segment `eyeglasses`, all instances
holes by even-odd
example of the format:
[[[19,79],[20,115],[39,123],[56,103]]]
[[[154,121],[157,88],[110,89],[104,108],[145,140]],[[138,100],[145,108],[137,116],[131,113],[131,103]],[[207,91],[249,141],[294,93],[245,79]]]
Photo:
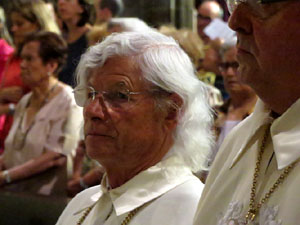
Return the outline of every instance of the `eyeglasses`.
[[[122,85],[118,85],[109,90],[105,91],[96,91],[93,87],[89,86],[83,86],[75,88],[73,92],[74,93],[74,97],[77,105],[83,107],[89,104],[96,99],[101,95],[105,104],[110,107],[117,108],[128,109],[134,105],[138,102],[138,100],[131,97],[134,95],[138,95],[146,93],[147,92],[133,92],[129,91],[126,87]]]
[[[223,62],[225,63],[220,63],[219,67],[221,71],[225,72],[226,71],[230,68],[234,69],[232,70],[237,70],[239,66],[238,62]]]
[[[203,16],[202,14],[198,13],[197,15],[197,19],[200,20],[211,21],[212,19],[208,16]]]
[[[266,4],[278,2],[286,1],[288,0],[226,0],[229,12],[232,14],[232,13],[240,3],[248,3],[253,6],[257,6],[255,7],[252,8],[259,8],[258,6],[262,4]]]

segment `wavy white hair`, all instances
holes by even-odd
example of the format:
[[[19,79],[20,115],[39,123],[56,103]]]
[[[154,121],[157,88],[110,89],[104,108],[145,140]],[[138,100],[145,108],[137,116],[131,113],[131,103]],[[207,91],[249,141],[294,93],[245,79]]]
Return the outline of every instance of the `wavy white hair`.
[[[77,79],[78,85],[86,85],[88,77],[89,71],[94,68],[103,66],[107,59],[116,56],[131,56],[141,70],[144,78],[159,87],[169,92],[177,93],[183,99],[183,105],[181,108],[181,114],[174,135],[174,145],[165,157],[168,157],[175,154],[179,156],[193,172],[207,169],[206,164],[213,140],[211,129],[212,121],[212,112],[207,102],[208,97],[205,86],[195,75],[193,66],[188,56],[179,46],[173,38],[161,34],[153,31],[141,33],[133,32],[115,33],[109,36],[103,41],[88,49],[82,57],[77,69]]]

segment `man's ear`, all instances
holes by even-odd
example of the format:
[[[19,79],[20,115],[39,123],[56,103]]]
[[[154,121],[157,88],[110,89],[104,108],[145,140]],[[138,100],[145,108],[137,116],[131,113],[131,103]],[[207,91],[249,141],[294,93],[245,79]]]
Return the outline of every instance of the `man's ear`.
[[[174,93],[172,93],[168,98],[169,103],[167,107],[167,114],[165,120],[165,124],[167,129],[171,130],[175,129],[178,123],[179,117],[180,119],[183,104],[183,100],[182,99],[178,94]]]

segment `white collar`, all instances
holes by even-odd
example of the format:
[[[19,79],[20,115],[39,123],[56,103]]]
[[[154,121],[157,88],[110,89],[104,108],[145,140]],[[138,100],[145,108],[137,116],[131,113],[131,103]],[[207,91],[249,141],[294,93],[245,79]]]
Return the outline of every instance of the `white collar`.
[[[153,200],[186,181],[192,178],[195,178],[191,171],[183,162],[179,157],[172,156],[147,169],[147,170],[141,172],[121,186],[117,188],[109,190],[108,191],[116,212],[117,217],[118,216],[131,211],[136,208],[141,206],[148,202]],[[108,180],[104,179],[102,181],[102,190],[107,192],[105,182]]]
[[[270,111],[262,101],[258,99],[253,113],[249,119],[251,121],[248,138],[243,142],[242,146],[236,155],[233,159],[231,166],[231,169],[240,158],[241,154],[245,151],[245,147],[253,135],[264,125],[273,121],[271,128],[271,136],[278,167],[278,171],[282,169],[296,161],[300,158],[300,98],[282,115],[274,120],[270,117]]]

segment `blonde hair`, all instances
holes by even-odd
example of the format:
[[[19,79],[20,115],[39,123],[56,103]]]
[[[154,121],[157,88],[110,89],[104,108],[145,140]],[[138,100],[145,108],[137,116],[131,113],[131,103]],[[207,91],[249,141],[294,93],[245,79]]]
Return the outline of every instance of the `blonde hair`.
[[[204,48],[204,44],[200,37],[199,38],[198,34],[188,29],[181,29],[177,30],[176,28],[167,26],[163,26],[158,30],[162,33],[168,36],[172,37],[177,41],[180,46],[187,54],[190,58],[196,68],[198,67],[199,61],[199,60],[204,58],[205,52]]]
[[[48,31],[53,32],[59,34],[61,33],[59,28],[56,22],[54,12],[53,14],[53,9],[51,9],[49,5],[44,2],[40,0],[27,0],[25,1],[15,0],[11,2],[11,4],[10,13],[14,12],[18,13],[27,20],[33,23],[35,23],[39,26],[39,30],[44,31]]]

